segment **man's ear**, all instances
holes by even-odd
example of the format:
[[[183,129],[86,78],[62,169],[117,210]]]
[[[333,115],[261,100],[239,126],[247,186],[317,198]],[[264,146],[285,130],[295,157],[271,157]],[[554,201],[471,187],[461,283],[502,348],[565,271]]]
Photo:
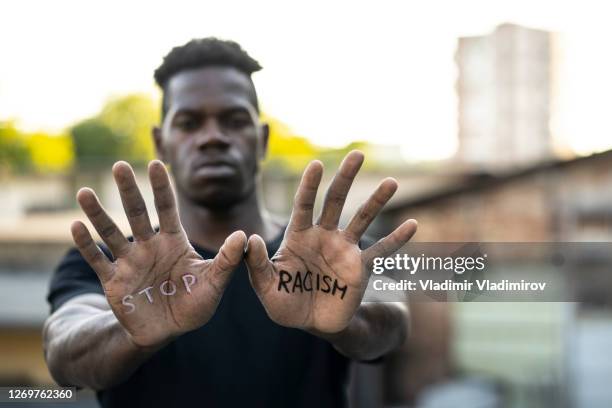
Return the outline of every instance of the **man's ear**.
[[[162,132],[160,127],[156,126],[155,125],[152,129],[152,134],[155,145],[156,152],[157,156],[161,161],[166,162],[165,153],[162,140]]]
[[[262,123],[261,125],[262,147],[260,160],[264,160],[266,158],[268,150],[269,135],[270,133],[269,124],[267,123]]]

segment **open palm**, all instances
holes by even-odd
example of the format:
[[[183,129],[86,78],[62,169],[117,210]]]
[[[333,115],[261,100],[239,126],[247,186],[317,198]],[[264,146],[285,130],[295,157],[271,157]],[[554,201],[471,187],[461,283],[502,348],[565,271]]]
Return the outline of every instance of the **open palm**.
[[[409,220],[371,247],[363,251],[358,246],[359,239],[380,210],[397,189],[397,181],[386,178],[352,218],[345,231],[337,228],[343,206],[352,183],[363,162],[363,154],[353,150],[343,161],[326,194],[321,214],[317,222],[313,225],[313,209],[316,195],[322,176],[322,164],[317,161],[311,162],[304,172],[295,200],[290,221],[279,249],[272,258],[268,259],[264,241],[255,234],[249,240],[246,260],[252,284],[271,319],[282,325],[325,333],[336,333],[346,328],[362,300],[370,276],[372,260],[376,257],[391,255],[407,242],[416,230],[416,221]]]
[[[112,169],[134,237],[133,242],[128,241],[102,207],[93,190],[84,188],[77,195],[77,200],[93,225],[112,253],[115,261],[109,260],[94,242],[87,228],[82,222],[76,221],[72,226],[73,238],[82,255],[98,275],[113,313],[137,345],[148,347],[159,345],[172,338],[203,325],[212,317],[233,270],[242,259],[246,237],[243,232],[238,231],[229,236],[214,259],[204,260],[191,246],[179,219],[174,196],[166,169],[160,161],[152,161],[149,166],[149,174],[160,224],[159,232],[153,231],[143,198],[136,184],[133,171],[126,162],[118,162]]]

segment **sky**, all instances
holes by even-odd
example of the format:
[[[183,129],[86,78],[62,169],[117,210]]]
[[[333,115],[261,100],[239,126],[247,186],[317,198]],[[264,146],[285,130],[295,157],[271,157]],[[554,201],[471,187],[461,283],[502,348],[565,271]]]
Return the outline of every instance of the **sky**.
[[[0,120],[13,119],[25,130],[61,131],[77,121],[98,112],[108,97],[135,92],[158,94],[151,75],[169,49],[194,37],[214,36],[236,40],[265,67],[254,76],[263,109],[315,143],[330,146],[340,146],[355,140],[399,146],[406,158],[418,160],[440,159],[452,155],[457,145],[457,100],[454,87],[457,75],[454,56],[458,36],[489,34],[500,23],[511,22],[558,33],[563,43],[558,104],[551,126],[556,142],[583,154],[612,147],[612,112],[608,102],[612,93],[612,57],[609,44],[612,32],[605,1],[409,1],[310,1],[306,2],[258,1],[196,1],[176,0],[172,2],[140,1],[7,1],[3,2],[0,32]]]

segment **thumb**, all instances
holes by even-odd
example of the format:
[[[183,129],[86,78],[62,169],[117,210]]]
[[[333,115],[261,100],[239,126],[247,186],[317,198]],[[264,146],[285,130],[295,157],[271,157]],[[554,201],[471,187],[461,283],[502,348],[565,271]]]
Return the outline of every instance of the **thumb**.
[[[242,231],[236,231],[227,237],[224,243],[220,248],[218,253],[213,260],[211,278],[215,286],[222,291],[228,283],[233,271],[236,268],[243,258],[244,250],[246,242],[246,234]]]
[[[247,245],[247,250],[245,259],[251,284],[257,293],[265,292],[265,289],[268,283],[272,281],[273,277],[273,271],[271,262],[269,259],[266,245],[262,238],[258,234],[253,234],[249,239]]]

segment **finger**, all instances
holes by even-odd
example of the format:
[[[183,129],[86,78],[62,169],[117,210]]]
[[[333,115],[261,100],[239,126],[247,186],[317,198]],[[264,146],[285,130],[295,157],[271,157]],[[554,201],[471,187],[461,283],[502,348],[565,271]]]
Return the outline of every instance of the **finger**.
[[[129,246],[129,242],[118,228],[114,222],[101,205],[94,191],[88,188],[81,188],[77,194],[77,201],[98,233],[116,258],[127,252]]]
[[[390,256],[400,249],[413,236],[417,229],[417,221],[412,219],[406,221],[398,227],[390,234],[380,240],[362,252],[362,261],[366,264],[368,272],[371,269],[374,258]]]
[[[289,222],[288,229],[296,231],[300,231],[308,228],[312,226],[313,218],[313,210],[317,192],[323,173],[323,166],[321,162],[317,160],[309,163],[304,172],[295,197],[293,208]]]
[[[251,283],[257,294],[266,292],[268,287],[274,278],[274,271],[270,260],[268,254],[265,242],[259,235],[255,234],[249,238],[247,245],[247,250],[245,259]]]
[[[363,162],[364,158],[363,153],[356,151],[352,151],[346,156],[341,164],[339,169],[326,193],[320,218],[318,223],[321,227],[332,230],[337,228],[341,213],[347,196],[353,181]]]
[[[229,282],[232,273],[241,261],[242,261],[247,240],[244,231],[237,231],[228,236],[219,250],[218,254],[214,257],[210,276],[208,275],[209,281],[217,290],[221,295]]]
[[[369,198],[359,209],[355,215],[353,216],[344,232],[347,239],[351,242],[357,243],[358,241],[379,212],[396,191],[398,186],[396,181],[390,177],[381,182],[374,193]]]
[[[133,235],[136,240],[146,240],[152,237],[155,233],[151,225],[145,202],[137,185],[133,171],[130,165],[125,162],[121,161],[114,164],[112,169],[115,180],[118,187],[124,209],[132,230]]]
[[[73,239],[82,256],[97,274],[101,282],[104,283],[112,277],[113,269],[113,265],[104,253],[100,249],[94,241],[86,226],[81,221],[75,221],[71,226],[71,231]]]
[[[154,160],[149,163],[149,176],[154,196],[154,200],[159,219],[160,227],[160,232],[174,233],[181,232],[182,228],[177,210],[175,197],[167,170],[162,162],[158,160]]]

